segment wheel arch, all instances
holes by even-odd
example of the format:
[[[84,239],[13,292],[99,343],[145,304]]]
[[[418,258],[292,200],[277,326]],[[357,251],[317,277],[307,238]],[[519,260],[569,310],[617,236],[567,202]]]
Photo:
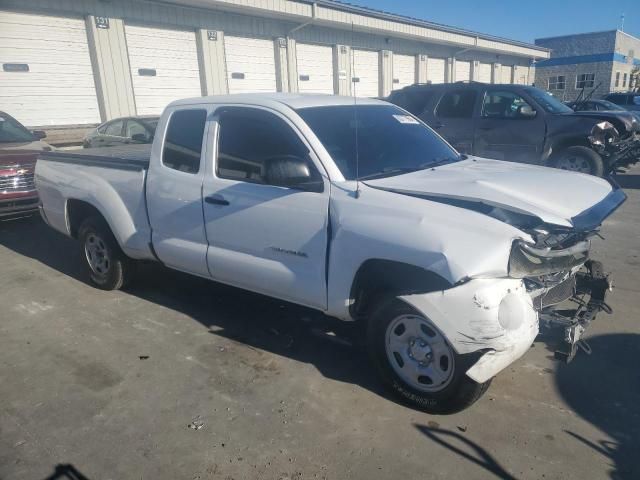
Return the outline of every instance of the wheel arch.
[[[371,306],[376,302],[380,293],[402,295],[413,293],[427,293],[446,289],[453,287],[451,283],[440,275],[427,269],[403,262],[377,258],[370,258],[361,263],[354,276],[350,290],[350,301],[349,312],[352,318],[357,319],[367,314]]]
[[[66,214],[67,229],[71,237],[78,240],[78,235],[79,229],[83,222],[87,219],[94,216],[102,219],[112,232],[114,233],[113,227],[112,227],[104,214],[94,205],[84,200],[74,199],[67,199],[65,208]]]

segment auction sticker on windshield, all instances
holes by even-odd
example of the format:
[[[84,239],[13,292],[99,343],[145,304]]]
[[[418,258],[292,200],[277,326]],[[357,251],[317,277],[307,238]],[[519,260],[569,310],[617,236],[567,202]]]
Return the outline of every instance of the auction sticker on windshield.
[[[414,118],[408,115],[393,115],[394,118],[399,122],[403,124],[419,124],[419,122]]]

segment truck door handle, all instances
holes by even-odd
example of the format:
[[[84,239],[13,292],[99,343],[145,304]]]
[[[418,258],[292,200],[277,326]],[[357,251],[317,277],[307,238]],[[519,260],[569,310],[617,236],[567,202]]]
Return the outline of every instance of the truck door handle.
[[[205,197],[205,202],[209,204],[225,206],[227,206],[231,203],[219,195],[213,195]]]

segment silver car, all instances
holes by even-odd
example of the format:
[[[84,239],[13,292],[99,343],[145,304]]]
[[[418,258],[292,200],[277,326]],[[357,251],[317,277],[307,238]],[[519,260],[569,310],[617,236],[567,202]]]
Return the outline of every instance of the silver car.
[[[89,148],[115,146],[126,144],[147,144],[152,143],[159,117],[157,116],[136,116],[134,117],[126,117],[114,119],[104,123],[99,126],[86,135],[83,142],[84,148]]]

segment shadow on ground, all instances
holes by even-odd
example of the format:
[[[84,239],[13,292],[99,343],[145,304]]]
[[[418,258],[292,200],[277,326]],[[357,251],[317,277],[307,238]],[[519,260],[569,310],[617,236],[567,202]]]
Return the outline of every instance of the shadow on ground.
[[[73,465],[69,464],[58,464],[55,468],[53,473],[49,476],[48,476],[43,480],[89,480],[88,478],[76,469]]]
[[[127,293],[184,314],[206,326],[213,335],[224,337],[253,347],[315,366],[325,377],[342,382],[356,384],[386,398],[392,399],[379,383],[371,369],[363,349],[354,347],[362,337],[352,325],[325,317],[316,311],[171,270],[156,264],[141,265],[136,281],[126,289]],[[82,263],[78,243],[49,228],[38,217],[14,222],[0,223],[0,245],[87,284],[88,278]]]
[[[640,175],[630,174],[623,174],[621,175],[615,175],[614,178],[617,183],[623,188],[628,189],[640,189]]]
[[[516,480],[516,478],[510,474],[498,463],[494,457],[483,448],[474,442],[459,433],[444,429],[420,425],[414,425],[418,430],[432,441],[446,448],[456,454],[460,457],[480,467],[499,478],[505,480]]]
[[[577,441],[593,449],[594,454],[599,454],[609,459],[612,465],[611,478],[623,480],[636,480],[640,478],[640,370],[637,365],[640,352],[640,334],[610,334],[593,337],[587,340],[593,353],[589,355],[582,354],[573,362],[567,365],[560,365],[557,371],[556,381],[559,392],[573,411],[602,431],[608,439],[587,439],[574,432],[566,430],[566,441]]]

